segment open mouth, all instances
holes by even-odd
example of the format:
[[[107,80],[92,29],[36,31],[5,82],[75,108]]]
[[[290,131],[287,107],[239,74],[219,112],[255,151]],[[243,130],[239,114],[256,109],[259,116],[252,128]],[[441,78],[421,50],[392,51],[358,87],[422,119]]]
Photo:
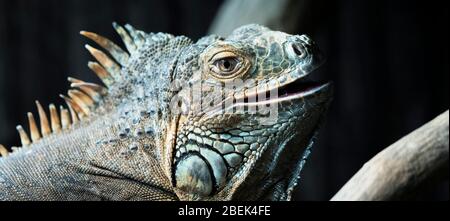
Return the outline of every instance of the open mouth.
[[[295,97],[302,96],[306,96],[317,91],[322,87],[328,83],[321,82],[309,81],[302,81],[302,79],[298,80],[278,88],[278,97],[281,98],[291,98],[295,99]]]
[[[247,94],[244,99],[242,105],[261,105],[273,103],[277,103],[285,101],[289,101],[297,99],[302,99],[315,94],[329,87],[330,83],[321,81],[312,81],[301,78],[273,89],[252,94]],[[273,91],[277,91],[276,95]]]
[[[208,117],[209,116],[223,113],[223,111],[230,111],[240,107],[260,107],[263,105],[268,105],[287,102],[291,102],[295,100],[305,99],[311,96],[321,94],[326,91],[330,91],[331,83],[322,81],[313,81],[309,79],[308,74],[303,74],[298,70],[289,73],[285,76],[273,80],[269,83],[263,83],[248,89],[244,89],[230,97],[222,101],[221,103],[206,111]],[[232,105],[226,106],[231,103]],[[284,78],[284,80],[279,80]]]

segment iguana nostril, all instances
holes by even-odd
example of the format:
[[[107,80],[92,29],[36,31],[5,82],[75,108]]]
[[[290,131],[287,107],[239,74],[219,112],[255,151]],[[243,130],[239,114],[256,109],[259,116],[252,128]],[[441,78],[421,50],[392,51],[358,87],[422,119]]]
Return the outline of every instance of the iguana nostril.
[[[300,43],[293,43],[292,46],[294,53],[300,57],[303,57],[304,55],[302,47],[298,44]]]

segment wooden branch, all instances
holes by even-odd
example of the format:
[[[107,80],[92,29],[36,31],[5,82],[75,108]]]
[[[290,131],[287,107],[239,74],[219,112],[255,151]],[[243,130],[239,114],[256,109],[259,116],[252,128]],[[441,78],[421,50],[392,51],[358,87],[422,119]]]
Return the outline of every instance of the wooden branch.
[[[226,37],[235,29],[243,25],[250,24],[258,24],[266,26],[272,29],[292,33],[298,28],[300,18],[306,8],[307,0],[253,0],[249,1],[235,0],[228,0],[223,3],[210,27],[209,34],[215,34]]]
[[[438,180],[448,178],[449,174],[449,110],[428,123],[390,146],[381,152],[364,165],[343,187],[331,200],[334,201],[350,201],[389,200],[398,200],[405,199],[415,193],[425,184],[429,184]]]

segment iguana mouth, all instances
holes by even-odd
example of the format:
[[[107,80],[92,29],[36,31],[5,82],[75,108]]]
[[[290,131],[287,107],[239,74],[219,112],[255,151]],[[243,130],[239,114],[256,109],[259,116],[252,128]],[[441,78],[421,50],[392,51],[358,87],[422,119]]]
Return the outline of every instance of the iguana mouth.
[[[246,105],[260,105],[290,101],[297,99],[303,99],[307,97],[311,96],[325,90],[329,87],[331,83],[327,82],[317,81],[313,81],[302,78],[283,85],[270,89],[263,91],[258,91],[258,93],[246,94],[243,102],[237,102],[237,104]],[[278,93],[273,94],[275,90]]]
[[[324,82],[307,81],[303,81],[300,79],[292,83],[282,86],[278,88],[278,98],[282,99],[289,100],[305,97],[313,94],[318,91],[319,91],[328,85],[328,83]]]

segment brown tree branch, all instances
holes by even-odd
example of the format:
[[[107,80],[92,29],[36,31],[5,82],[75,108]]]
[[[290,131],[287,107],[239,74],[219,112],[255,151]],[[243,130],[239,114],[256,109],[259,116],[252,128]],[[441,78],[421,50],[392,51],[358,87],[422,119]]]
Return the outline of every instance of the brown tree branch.
[[[404,199],[417,191],[425,184],[441,179],[448,178],[449,174],[449,110],[436,118],[390,146],[381,152],[365,164],[342,188],[331,200],[334,201],[352,201],[356,200],[360,201],[379,200],[397,200]]]

